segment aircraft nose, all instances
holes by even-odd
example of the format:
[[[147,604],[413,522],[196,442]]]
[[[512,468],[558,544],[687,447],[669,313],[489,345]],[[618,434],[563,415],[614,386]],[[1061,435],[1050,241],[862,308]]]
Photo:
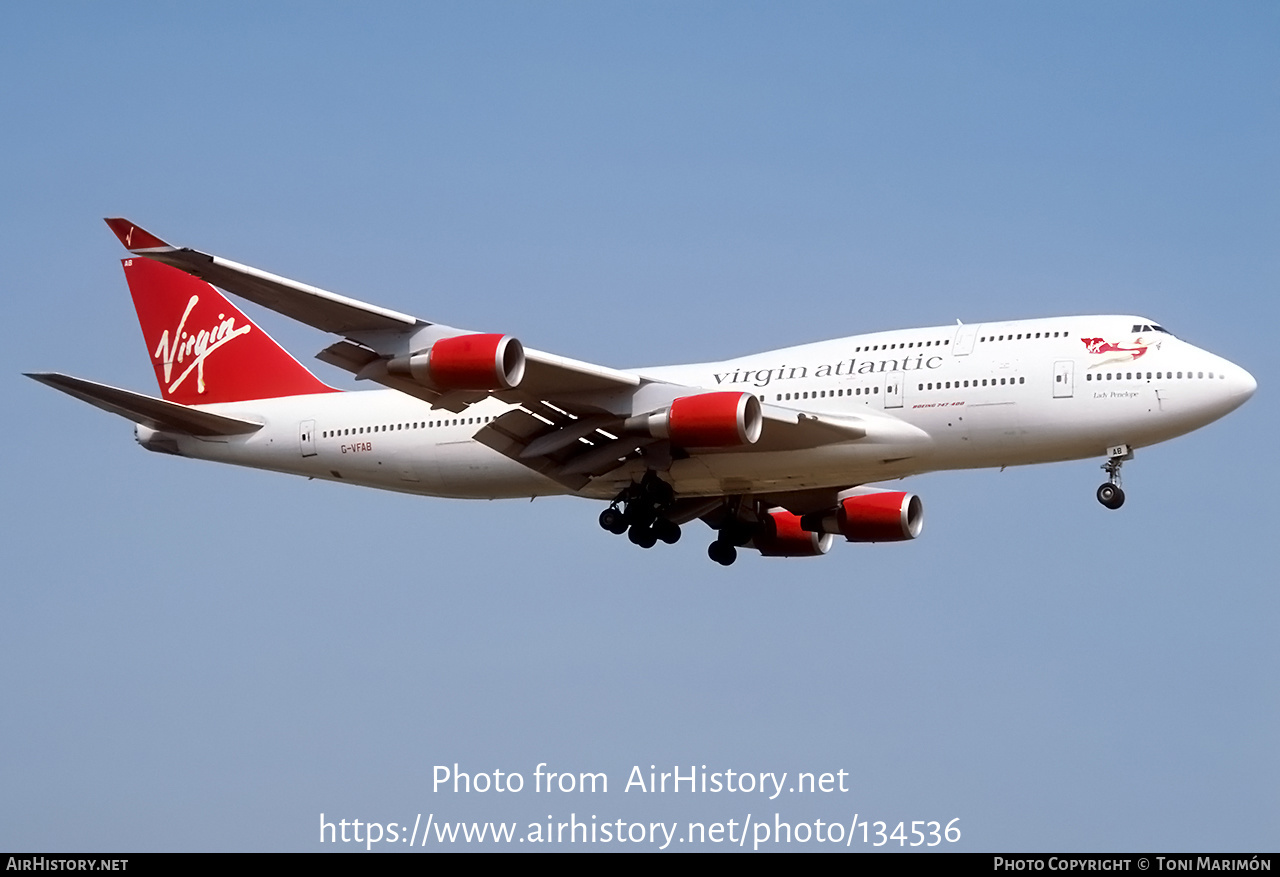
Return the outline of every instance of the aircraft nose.
[[[1248,371],[1228,360],[1224,360],[1222,372],[1226,379],[1226,396],[1233,411],[1240,406],[1244,405],[1258,388],[1258,383]]]
[[[1238,366],[1233,366],[1229,380],[1232,399],[1236,406],[1241,405],[1253,395],[1257,388],[1256,379],[1246,370]]]

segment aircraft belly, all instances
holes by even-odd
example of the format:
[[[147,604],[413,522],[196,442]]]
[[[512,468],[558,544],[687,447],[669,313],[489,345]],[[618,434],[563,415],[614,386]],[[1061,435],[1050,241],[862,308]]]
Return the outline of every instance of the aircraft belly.
[[[190,436],[161,433],[155,435],[171,439],[183,456],[429,496],[464,498],[513,498],[564,494],[565,488],[518,463],[472,441],[437,444],[419,444],[409,441],[392,441],[377,435],[370,442],[321,440],[315,455],[303,457],[299,452],[295,435],[281,436],[269,428],[249,438],[211,441]]]

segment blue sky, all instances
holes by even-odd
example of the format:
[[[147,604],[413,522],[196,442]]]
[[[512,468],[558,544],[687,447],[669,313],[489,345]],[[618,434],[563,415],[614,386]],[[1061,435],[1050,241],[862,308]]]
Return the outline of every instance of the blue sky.
[[[0,187],[10,339],[3,349],[7,475],[0,659],[0,848],[54,850],[317,850],[318,814],[385,822],[423,818],[531,821],[580,817],[717,821],[780,813],[784,819],[960,820],[963,850],[1274,850],[1280,838],[1274,509],[1280,202],[1280,11],[1273,3],[871,4],[218,4],[214,7],[7,4],[0,12]],[[397,496],[143,453],[123,423],[19,376],[52,369],[155,392],[105,216],[125,215],[163,237],[432,320],[515,335],[536,348],[621,367],[719,358],[863,331],[1073,313],[1141,313],[1253,372],[1261,388],[1246,407],[1200,432],[1143,452],[1125,470],[1128,504],[1114,515],[1094,502],[1100,460],[999,472],[938,473],[909,481],[928,509],[922,539],[903,545],[840,545],[822,560],[744,559],[727,571],[706,561],[707,530],[646,553],[598,530],[596,502],[474,503]],[[783,801],[622,793],[632,765],[753,771],[849,771],[851,792]],[[433,794],[432,766],[458,762],[465,771],[607,771],[612,791],[588,798]],[[329,340],[272,314],[252,314],[305,362]]]

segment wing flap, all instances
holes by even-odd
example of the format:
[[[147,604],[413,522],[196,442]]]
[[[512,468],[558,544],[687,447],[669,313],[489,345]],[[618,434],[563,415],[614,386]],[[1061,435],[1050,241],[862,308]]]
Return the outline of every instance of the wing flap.
[[[28,377],[97,407],[152,429],[181,432],[196,436],[224,436],[250,434],[262,428],[262,424],[216,414],[195,408],[59,373],[27,373]]]
[[[560,472],[566,453],[522,458],[521,453],[537,436],[556,431],[557,427],[522,409],[516,409],[500,416],[488,424],[474,436],[477,441],[574,491],[579,490],[590,481],[590,476],[583,474],[567,476]]]
[[[638,450],[658,442],[655,438],[616,435],[609,429],[620,423],[619,419],[594,416],[579,417],[543,404],[536,413],[526,409],[517,409],[497,418],[476,434],[476,440],[523,465],[574,490],[579,490],[595,477],[616,469]]]

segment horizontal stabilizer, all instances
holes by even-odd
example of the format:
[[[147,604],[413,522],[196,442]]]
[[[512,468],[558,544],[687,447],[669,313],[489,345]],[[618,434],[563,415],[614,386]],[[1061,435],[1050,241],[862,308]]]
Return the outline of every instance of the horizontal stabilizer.
[[[262,424],[219,415],[181,404],[169,402],[142,394],[58,373],[27,373],[29,377],[101,409],[121,416],[131,421],[156,430],[183,432],[195,436],[226,436],[252,433],[262,428]]]

